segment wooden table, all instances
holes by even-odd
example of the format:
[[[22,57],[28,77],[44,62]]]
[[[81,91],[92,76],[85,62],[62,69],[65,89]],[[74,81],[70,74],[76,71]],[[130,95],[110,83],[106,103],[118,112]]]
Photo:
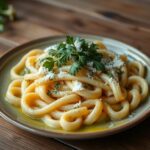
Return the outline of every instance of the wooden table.
[[[16,0],[9,0],[9,3],[13,4],[17,11],[17,19],[14,23],[9,23],[6,31],[0,34],[0,55],[4,54],[10,48],[28,41],[42,37],[73,33],[79,33],[94,34],[114,38],[132,45],[139,49],[149,56],[150,56],[150,0],[108,0],[59,0],[26,0],[22,1]],[[134,128],[119,134],[105,138],[88,140],[77,140],[73,141],[47,138],[35,135],[21,130],[0,118],[0,150],[56,150],[85,149],[89,150],[93,149],[102,150],[150,150],[150,118]]]

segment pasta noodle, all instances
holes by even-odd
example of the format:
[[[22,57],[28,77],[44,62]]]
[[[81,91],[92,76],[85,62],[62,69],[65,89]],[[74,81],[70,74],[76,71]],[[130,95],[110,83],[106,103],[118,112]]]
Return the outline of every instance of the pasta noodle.
[[[106,66],[104,71],[95,70],[90,65],[79,68],[76,74],[70,74],[69,71],[75,61],[70,59],[63,65],[58,67],[57,64],[52,64],[54,68],[50,70],[42,65],[44,59],[51,63],[52,63],[51,59],[57,59],[52,57],[47,58],[50,52],[46,50],[34,49],[29,52],[11,69],[10,73],[12,80],[8,87],[6,94],[6,100],[13,105],[21,108],[25,114],[33,118],[40,118],[46,125],[56,129],[61,128],[67,131],[73,131],[78,129],[85,125],[91,125],[95,123],[101,123],[102,120],[119,120],[128,116],[132,110],[136,109],[144,100],[148,94],[148,84],[144,78],[145,70],[143,65],[138,61],[129,61],[125,55],[119,56],[116,61],[117,54],[109,51],[103,43],[99,41],[94,42],[97,47],[97,53],[102,57],[101,61]],[[80,45],[78,45],[76,40],[74,44],[77,50]]]

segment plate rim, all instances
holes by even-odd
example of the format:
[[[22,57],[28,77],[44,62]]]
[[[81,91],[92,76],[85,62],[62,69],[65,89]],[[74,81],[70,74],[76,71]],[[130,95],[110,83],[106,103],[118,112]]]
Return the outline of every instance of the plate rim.
[[[36,134],[48,137],[60,138],[65,139],[89,139],[94,138],[103,137],[115,134],[123,131],[133,127],[140,123],[149,116],[150,116],[150,109],[147,109],[145,110],[134,119],[133,119],[126,123],[117,127],[113,128],[109,130],[99,131],[95,132],[75,133],[66,133],[51,131],[47,131],[40,129],[35,128],[25,124],[15,119],[14,119],[2,110],[1,105],[0,107],[0,116],[8,122],[22,129],[30,132]],[[33,40],[30,41],[10,49],[0,57],[0,64],[2,64],[0,67],[0,71],[1,70],[3,69],[3,65],[7,60],[6,58],[10,57],[12,52],[16,53],[15,54],[27,47],[41,42],[41,43],[45,41],[52,40],[60,38],[64,38],[67,36],[65,35],[60,35],[56,36],[50,36]],[[95,38],[100,38],[117,42],[118,43],[122,44],[129,47],[130,48],[137,53],[135,54],[145,58],[148,64],[150,65],[150,60],[148,56],[147,56],[136,48],[135,48],[130,45],[123,42],[119,41],[115,39],[105,37],[101,36],[86,34],[71,34],[71,36],[81,36]]]

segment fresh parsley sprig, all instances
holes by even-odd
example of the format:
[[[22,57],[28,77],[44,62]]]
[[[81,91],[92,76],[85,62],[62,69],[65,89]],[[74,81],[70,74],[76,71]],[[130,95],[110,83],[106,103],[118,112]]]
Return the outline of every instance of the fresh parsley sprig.
[[[15,11],[12,5],[8,5],[6,2],[6,0],[0,0],[0,32],[4,31],[4,27],[7,21],[13,21],[15,17]]]
[[[105,67],[103,63],[101,62],[102,56],[101,54],[97,52],[98,47],[97,46],[97,45],[91,42],[86,41],[85,39],[81,39],[80,37],[75,38],[71,36],[67,36],[66,39],[66,41],[59,44],[57,46],[54,50],[54,48],[50,50],[48,56],[45,58],[41,60],[42,65],[50,71],[54,68],[54,66],[60,67],[66,64],[67,64],[68,61],[72,61],[73,62],[70,69],[69,73],[73,75],[75,75],[81,68],[86,67],[87,67],[88,63],[92,62],[92,66],[91,67],[95,68],[97,70],[105,71]]]

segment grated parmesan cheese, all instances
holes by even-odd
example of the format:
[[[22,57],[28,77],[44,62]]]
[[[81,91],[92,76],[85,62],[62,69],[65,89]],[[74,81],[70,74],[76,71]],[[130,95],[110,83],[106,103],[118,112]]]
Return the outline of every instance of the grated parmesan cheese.
[[[76,80],[73,82],[72,90],[73,92],[80,91],[84,89],[83,86],[84,85],[80,82]]]
[[[114,126],[114,123],[112,122],[110,122],[108,127],[111,128],[115,127]]]
[[[108,79],[110,83],[114,81],[112,77],[111,77]]]
[[[46,50],[43,50],[47,53],[52,49],[57,49],[58,44],[57,46],[57,44],[53,45],[52,45],[44,49]]]
[[[57,74],[58,78],[60,78],[69,77],[70,75],[68,73],[61,71]]]
[[[81,107],[81,101],[79,101],[79,102],[73,105],[74,110],[75,109]]]
[[[60,71],[58,75],[59,78],[62,78],[66,76],[66,73],[62,71]]]
[[[47,74],[49,72],[47,68],[43,67],[40,67],[38,71],[38,74]]]
[[[44,77],[45,80],[49,80],[54,79],[55,75],[54,73],[50,71],[51,72],[47,72],[49,73]]]
[[[74,44],[77,50],[77,51],[81,51],[81,42],[79,40],[75,40]]]
[[[93,73],[97,72],[96,68],[93,68],[93,62],[91,62],[93,61],[89,62],[88,61],[87,66],[90,72],[91,71]]]
[[[132,118],[135,116],[135,113],[132,113],[127,117]]]
[[[115,58],[113,61],[113,66],[116,67],[120,68],[120,67],[124,65],[124,63],[120,58],[116,57]]]
[[[87,65],[89,67],[93,67],[93,62],[91,61],[92,62],[88,62]]]
[[[104,66],[108,69],[119,68],[124,65],[124,63],[120,58],[116,56],[113,60],[113,61],[108,60],[104,58],[104,59],[101,60],[107,65]]]
[[[45,53],[41,54],[38,58],[38,60],[44,59],[44,58],[48,56],[46,55],[48,54]]]

